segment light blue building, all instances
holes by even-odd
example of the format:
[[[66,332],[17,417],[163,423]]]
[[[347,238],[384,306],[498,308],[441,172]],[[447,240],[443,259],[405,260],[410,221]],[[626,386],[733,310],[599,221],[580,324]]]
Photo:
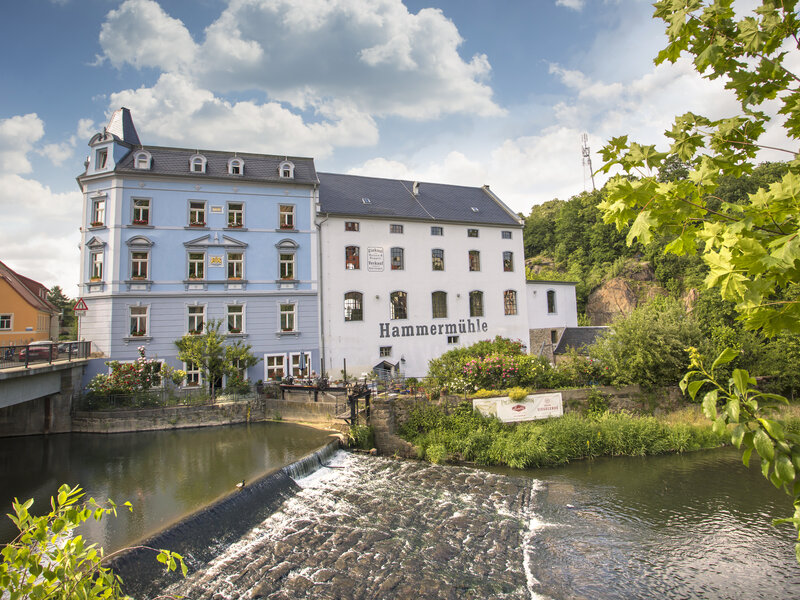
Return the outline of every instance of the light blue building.
[[[138,357],[137,348],[144,345],[148,355],[187,371],[189,384],[203,384],[195,367],[178,362],[175,339],[200,331],[210,318],[222,321],[221,332],[250,344],[261,362],[246,373],[249,380],[267,379],[267,363],[271,375],[319,371],[318,251],[315,221],[319,183],[312,158],[305,158],[148,146],[141,145],[128,108],[116,110],[107,127],[91,139],[86,171],[77,178],[84,200],[81,233],[81,294],[89,310],[81,317],[79,338],[93,341],[93,350],[101,355],[87,371],[87,381],[97,372],[106,372],[105,360],[131,361]]]

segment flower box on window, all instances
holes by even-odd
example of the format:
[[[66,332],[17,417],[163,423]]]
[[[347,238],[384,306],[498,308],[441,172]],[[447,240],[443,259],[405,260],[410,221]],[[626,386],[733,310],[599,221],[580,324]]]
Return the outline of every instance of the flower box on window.
[[[99,277],[91,277],[90,280],[92,282],[97,282],[101,281],[101,278]]]
[[[141,331],[133,331],[135,332],[131,332],[131,336],[137,337],[141,337],[145,335],[145,332]]]
[[[134,225],[148,225],[148,220],[144,219],[134,219],[133,222]]]
[[[229,331],[229,333],[233,334],[237,334],[241,333],[241,329],[239,328],[230,328]]]
[[[233,281],[240,280],[243,278],[239,277],[229,277],[227,278],[229,281]]]
[[[203,221],[193,221],[188,224],[192,227],[205,227],[206,225],[207,224]]]
[[[100,227],[104,225],[104,223],[99,221],[94,221],[96,222],[91,222],[90,226],[91,225],[93,227]]]
[[[240,223],[228,223],[228,227],[231,228],[242,228],[243,225]]]
[[[134,280],[145,280],[148,279],[144,276],[132,276],[131,279]]]
[[[188,334],[191,335],[198,335],[202,334],[202,330],[189,330]]]

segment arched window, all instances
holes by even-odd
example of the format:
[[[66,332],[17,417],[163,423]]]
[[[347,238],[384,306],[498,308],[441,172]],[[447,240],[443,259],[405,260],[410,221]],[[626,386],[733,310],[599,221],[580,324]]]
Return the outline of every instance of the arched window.
[[[363,294],[359,292],[347,292],[344,296],[344,311],[345,321],[363,321]]]
[[[279,166],[279,176],[282,178],[294,178],[294,164],[290,161],[283,161]]]
[[[239,157],[229,159],[228,164],[228,173],[232,175],[244,175],[244,161]]]
[[[546,295],[547,297],[547,310],[548,314],[556,314],[556,294],[554,290],[548,290]]]
[[[360,261],[359,250],[360,250],[358,246],[345,246],[345,264],[347,270],[356,270],[360,269]]]
[[[407,319],[407,293],[403,291],[398,291],[390,293],[390,319]]]
[[[148,170],[151,168],[151,164],[152,158],[149,152],[142,150],[138,150],[134,155],[134,168],[140,170]]]
[[[394,247],[390,249],[391,263],[391,270],[404,270],[404,248]]]
[[[517,315],[517,294],[515,290],[505,290],[504,293],[504,307],[505,315]]]
[[[432,318],[447,318],[447,294],[443,291],[436,291],[432,293]]]
[[[190,158],[190,171],[193,173],[206,173],[206,168],[207,160],[204,156],[200,154],[196,154]]]
[[[483,295],[483,291],[471,291],[469,295],[470,317],[484,317]]]

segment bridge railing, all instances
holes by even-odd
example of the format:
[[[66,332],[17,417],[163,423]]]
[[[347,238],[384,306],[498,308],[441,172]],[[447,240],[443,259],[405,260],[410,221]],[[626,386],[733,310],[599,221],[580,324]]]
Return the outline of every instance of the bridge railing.
[[[25,345],[0,345],[0,369],[19,367],[28,367],[40,364],[47,364],[59,361],[69,361],[88,358],[91,352],[91,341],[76,341],[54,342],[44,341],[46,342],[35,342]]]
[[[232,402],[254,402],[260,399],[254,385],[247,389],[238,389],[234,391],[218,390],[213,398],[206,387],[198,387],[176,388],[159,388],[123,394],[99,394],[91,392],[74,395],[72,405],[74,411],[105,411],[160,408],[183,406],[198,406],[220,404]]]

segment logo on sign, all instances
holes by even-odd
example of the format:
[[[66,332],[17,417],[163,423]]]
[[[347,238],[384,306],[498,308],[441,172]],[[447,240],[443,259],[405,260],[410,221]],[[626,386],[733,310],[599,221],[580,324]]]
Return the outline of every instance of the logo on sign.
[[[518,404],[510,408],[512,410],[519,413],[526,410],[526,408],[524,405]]]

